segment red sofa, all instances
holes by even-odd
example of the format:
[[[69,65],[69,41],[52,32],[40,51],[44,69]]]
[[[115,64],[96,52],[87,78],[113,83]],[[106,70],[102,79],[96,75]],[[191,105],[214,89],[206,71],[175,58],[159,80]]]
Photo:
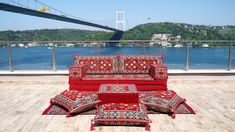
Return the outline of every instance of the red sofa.
[[[114,55],[80,56],[74,56],[74,65],[69,68],[69,86],[70,90],[91,91],[98,91],[100,84],[135,84],[138,91],[161,90],[167,90],[167,82],[168,76],[167,72],[168,68],[163,65],[163,55],[122,55],[118,54]]]

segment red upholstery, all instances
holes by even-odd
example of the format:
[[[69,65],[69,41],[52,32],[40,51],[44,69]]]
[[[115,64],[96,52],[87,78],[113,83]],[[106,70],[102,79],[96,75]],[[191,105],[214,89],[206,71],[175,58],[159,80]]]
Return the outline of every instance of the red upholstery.
[[[137,92],[136,88],[134,84],[101,84],[99,89],[98,98],[101,102],[100,104],[117,103],[138,103],[138,98],[139,94]]]
[[[117,57],[113,55],[108,55],[110,56],[78,56],[80,57],[76,56],[74,58],[74,63],[77,64],[86,64],[87,68],[88,68],[87,73],[96,74],[101,74],[112,73],[116,73],[117,71],[117,66],[118,62]]]
[[[141,99],[143,103],[151,109],[162,112],[167,113],[172,113],[172,118],[175,118],[175,113],[179,104],[186,101],[184,98],[182,98],[179,96],[173,91],[158,91],[153,94],[151,94],[148,96]]]
[[[85,90],[83,91],[91,90],[98,91],[100,84],[115,83],[124,84],[136,84],[137,90],[167,90],[166,86],[167,78],[167,68],[163,64],[163,56],[153,55],[121,55],[117,55],[99,56],[74,56],[74,61],[75,65],[71,67],[69,71],[70,73],[69,82],[70,86],[70,90]]]
[[[149,73],[150,65],[151,64],[162,64],[163,62],[163,58],[162,56],[150,55],[120,55],[119,68],[119,73]]]
[[[111,126],[118,125],[122,125],[141,126],[145,126],[145,130],[151,131],[150,130],[149,122],[150,124],[151,122],[152,121],[148,118],[145,105],[139,104],[131,104],[119,103],[121,104],[115,103],[111,103],[109,104],[105,104],[98,107],[96,116],[95,117],[93,121],[98,125],[113,125]],[[94,124],[93,124],[91,128],[93,128],[93,129],[90,130],[94,130]]]
[[[153,64],[150,66],[150,70],[148,71],[150,71],[150,75],[155,79],[168,79],[168,72],[167,74],[168,68],[167,67],[161,64]]]
[[[120,84],[135,84],[138,91],[144,91],[161,90],[167,90],[166,81],[167,80],[137,80],[139,81],[133,80],[70,80],[70,82],[69,89],[71,90],[88,91],[98,91],[101,84],[105,84],[109,83],[111,84],[115,83]]]
[[[68,110],[67,116],[69,117],[71,113],[78,113],[89,108],[94,107],[101,101],[97,100],[98,98],[97,94],[82,93],[74,90],[66,90],[61,93],[55,96],[55,97],[51,99],[51,103],[53,104],[57,104],[61,106],[62,106]]]
[[[86,64],[76,64],[72,66],[69,68],[69,78],[72,79],[82,79],[85,75],[87,71],[87,69],[85,65]]]
[[[148,74],[124,74],[120,75],[110,74],[100,74],[96,75],[87,75],[81,79],[84,80],[154,80],[153,77],[152,77]]]

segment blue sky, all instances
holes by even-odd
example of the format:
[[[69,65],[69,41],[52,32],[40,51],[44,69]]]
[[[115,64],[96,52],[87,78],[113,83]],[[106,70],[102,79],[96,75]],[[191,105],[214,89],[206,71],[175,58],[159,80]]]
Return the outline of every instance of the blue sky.
[[[150,22],[177,22],[193,24],[218,25],[235,25],[235,0],[38,0],[49,5],[55,8],[63,11],[77,17],[90,20],[97,23],[110,26],[115,28],[115,10],[123,10],[126,12],[129,28],[131,28],[139,24]],[[95,29],[85,26],[52,20],[30,16],[18,14],[2,11],[0,11],[0,30],[18,30],[41,29],[53,29],[64,28],[87,29]],[[36,5],[32,1],[34,0],[12,0],[17,2],[19,1],[27,6],[27,1],[29,1],[29,6],[35,8],[42,8],[42,6],[38,4]],[[0,0],[0,2],[5,2],[8,0]],[[149,21],[148,18],[152,18]]]

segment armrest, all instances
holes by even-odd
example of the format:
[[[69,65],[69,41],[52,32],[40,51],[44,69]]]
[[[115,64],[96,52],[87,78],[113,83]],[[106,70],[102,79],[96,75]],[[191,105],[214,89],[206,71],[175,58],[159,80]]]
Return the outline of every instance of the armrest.
[[[85,64],[76,64],[72,66],[69,68],[69,79],[81,79],[85,76],[87,72],[87,68]]]
[[[152,64],[150,65],[149,74],[155,79],[160,79],[164,80],[168,79],[168,71],[167,73],[168,69],[167,66],[166,66],[162,64]]]

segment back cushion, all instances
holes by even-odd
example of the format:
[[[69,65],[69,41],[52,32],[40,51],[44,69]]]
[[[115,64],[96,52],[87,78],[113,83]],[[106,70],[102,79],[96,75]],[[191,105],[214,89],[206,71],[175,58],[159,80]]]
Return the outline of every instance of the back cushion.
[[[119,64],[119,68],[118,72],[121,73],[148,73],[150,68],[150,64],[162,64],[163,62],[163,56],[151,55],[120,55]]]
[[[117,57],[113,55],[110,55],[106,56],[77,56],[74,58],[74,62],[75,64],[79,63],[80,64],[86,64],[88,67],[87,73],[90,74],[108,73],[117,73],[117,64],[118,60],[117,62]]]

